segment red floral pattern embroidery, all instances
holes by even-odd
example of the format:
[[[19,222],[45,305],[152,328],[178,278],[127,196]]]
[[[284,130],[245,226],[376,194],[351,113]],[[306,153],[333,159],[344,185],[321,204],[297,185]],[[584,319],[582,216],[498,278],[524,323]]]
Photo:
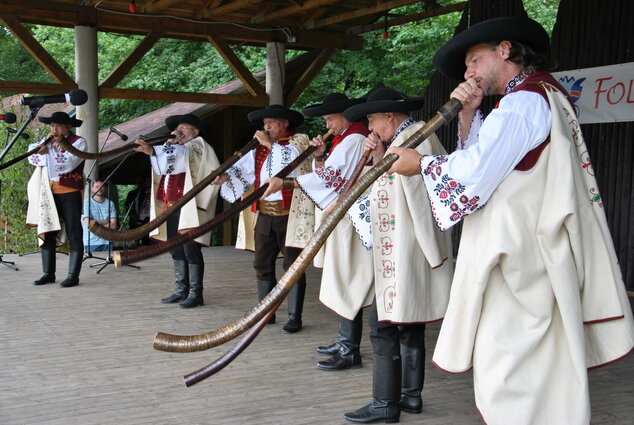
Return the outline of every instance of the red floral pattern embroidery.
[[[330,166],[325,167],[323,166],[315,168],[315,174],[324,181],[327,188],[333,188],[338,194],[342,191],[346,184],[348,180],[342,177],[341,171]]]

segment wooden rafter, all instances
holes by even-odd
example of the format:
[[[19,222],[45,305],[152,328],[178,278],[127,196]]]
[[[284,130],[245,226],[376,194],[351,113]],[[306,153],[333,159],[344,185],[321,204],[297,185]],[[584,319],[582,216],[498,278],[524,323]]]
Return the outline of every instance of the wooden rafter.
[[[23,93],[47,95],[62,93],[66,93],[78,87],[77,84],[73,82],[73,83],[64,84],[46,83],[33,82],[0,80],[0,92],[9,93]]]
[[[249,70],[231,48],[227,42],[221,36],[210,36],[207,37],[209,41],[214,47],[242,82],[249,92],[254,96],[262,96],[266,95],[266,92],[253,76]]]
[[[200,103],[228,105],[255,106],[266,106],[268,102],[268,95],[256,97],[249,95],[236,95],[205,93],[179,92],[171,91],[144,90],[111,88],[100,88],[100,98],[109,98],[139,100],[170,102],[170,103],[177,102]]]
[[[64,84],[75,84],[74,79],[69,76],[66,72],[57,62],[42,46],[32,35],[14,16],[2,14],[0,18],[25,48],[32,56],[57,83]]]
[[[263,0],[235,0],[221,6],[216,6],[214,9],[207,12],[207,16],[216,16],[221,14],[230,12],[241,8],[248,5],[252,5],[260,2]]]
[[[400,25],[450,13],[451,13],[463,10],[470,3],[466,1],[464,2],[442,7],[435,8],[427,11],[393,18],[388,20],[388,26],[393,26]],[[381,22],[374,24],[355,27],[350,29],[350,33],[354,34],[358,34],[372,31],[384,28],[385,23]]]
[[[317,8],[333,4],[338,2],[340,0],[308,0],[302,5],[298,5],[292,6],[273,12],[269,13],[265,15],[257,15],[252,18],[251,23],[260,23],[269,21],[292,15],[299,13],[304,12]]]
[[[371,7],[359,9],[346,13],[342,13],[331,17],[316,21],[310,29],[318,28],[330,25],[347,21],[364,16],[371,15],[387,11],[391,9],[400,7],[419,2],[421,0],[392,0],[390,1],[383,1]]]
[[[100,86],[103,87],[115,87],[129,72],[157,42],[162,37],[163,33],[159,32],[151,32],[145,37],[111,73],[103,81]]]
[[[337,51],[337,49],[323,49],[315,58],[296,82],[289,92],[286,98],[286,105],[290,105],[293,104],[305,89],[314,79]]]
[[[146,2],[145,11],[155,13],[168,8],[174,4],[182,0],[156,0],[152,1]]]

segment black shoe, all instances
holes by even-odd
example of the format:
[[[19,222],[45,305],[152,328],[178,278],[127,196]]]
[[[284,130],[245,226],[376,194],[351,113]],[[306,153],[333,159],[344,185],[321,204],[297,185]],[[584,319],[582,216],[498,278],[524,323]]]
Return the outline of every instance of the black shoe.
[[[339,341],[327,346],[320,346],[316,348],[317,353],[322,354],[333,356],[337,354],[341,348],[342,346]]]
[[[301,318],[291,315],[289,315],[289,318],[286,324],[282,327],[282,332],[287,333],[294,333],[299,332],[302,328],[302,322]]]
[[[360,354],[358,350],[348,354],[342,354],[341,351],[325,361],[321,361],[317,363],[317,368],[321,370],[330,371],[342,370],[354,368],[358,368],[362,367],[362,362]]]
[[[79,280],[78,276],[74,275],[69,275],[65,280],[60,283],[60,287],[73,287],[78,285],[79,284]]]
[[[390,403],[388,404],[375,399],[373,402],[355,411],[344,414],[344,419],[352,422],[361,423],[375,423],[379,422],[392,423],[398,423],[400,418],[400,409],[396,403]]]
[[[178,305],[182,308],[193,308],[195,307],[204,305],[204,303],[202,295],[196,296],[192,296],[191,292],[190,296],[184,301]]]
[[[183,301],[187,299],[187,298],[184,294],[180,294],[174,293],[168,297],[160,299],[162,303],[175,303]]]
[[[56,279],[55,274],[45,273],[44,274],[40,279],[33,281],[34,286],[35,285],[43,285],[49,283],[54,283]]]

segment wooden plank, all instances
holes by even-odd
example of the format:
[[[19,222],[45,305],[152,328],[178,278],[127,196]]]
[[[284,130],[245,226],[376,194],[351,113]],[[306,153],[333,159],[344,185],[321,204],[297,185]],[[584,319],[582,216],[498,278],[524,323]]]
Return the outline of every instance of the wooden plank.
[[[333,24],[344,22],[350,20],[364,16],[371,15],[387,11],[391,9],[400,7],[418,2],[420,0],[393,0],[387,1],[379,2],[374,6],[336,15],[331,17],[320,20],[315,22],[313,28],[318,28]]]
[[[123,60],[104,80],[101,84],[101,87],[115,87],[129,72],[157,42],[163,35],[163,32],[155,32],[153,31],[148,34]]]
[[[256,97],[248,95],[235,95],[204,93],[146,90],[112,88],[100,88],[100,98],[132,99],[137,100],[147,100],[169,102],[183,102],[230,105],[253,106],[266,106],[269,97],[265,95]]]
[[[78,87],[76,83],[68,84],[43,83],[37,82],[15,81],[0,80],[0,92],[17,94],[22,93],[37,94],[48,95],[53,94],[66,93]]]
[[[155,1],[146,2],[145,11],[148,13],[155,13],[163,10],[168,8],[174,4],[183,1],[181,0],[153,0]]]
[[[336,49],[324,49],[316,57],[296,82],[294,86],[290,91],[286,99],[286,105],[292,105],[306,88],[314,79],[337,51]]]
[[[74,80],[66,72],[57,62],[42,46],[32,35],[14,16],[6,14],[1,14],[0,18],[14,35],[31,55],[56,82],[63,84],[73,84]]]
[[[246,6],[253,6],[262,1],[263,0],[235,0],[229,2],[224,5],[218,7],[208,8],[209,9],[207,13],[207,17],[217,16],[240,9]]]
[[[262,15],[257,15],[252,18],[251,22],[256,23],[269,22],[284,17],[305,12],[317,8],[330,5],[338,2],[340,0],[309,0],[301,5],[292,6],[273,12]]]
[[[388,19],[388,27],[406,24],[412,22],[418,21],[429,18],[455,12],[464,10],[464,8],[469,4],[468,0],[464,2],[437,8],[423,12],[408,15],[404,15],[396,18]],[[366,25],[354,27],[348,31],[352,34],[357,34],[364,33],[385,28],[385,22],[380,22],[370,25]]]
[[[257,81],[249,70],[231,48],[227,42],[220,36],[211,36],[206,37],[242,82],[249,92],[254,96],[263,96],[267,94],[264,89]]]

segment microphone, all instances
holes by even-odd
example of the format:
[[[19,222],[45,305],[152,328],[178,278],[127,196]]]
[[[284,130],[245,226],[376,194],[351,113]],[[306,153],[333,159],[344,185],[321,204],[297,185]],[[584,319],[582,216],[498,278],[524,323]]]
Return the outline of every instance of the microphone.
[[[74,105],[83,105],[88,99],[87,93],[81,89],[75,89],[65,94],[42,96],[35,96],[23,98],[21,102],[22,105],[33,106],[42,106],[46,104],[65,103],[69,102]]]
[[[12,113],[8,112],[10,113],[0,114],[0,120],[1,120],[9,124],[15,123],[17,119],[16,115],[13,113]]]
[[[13,134],[17,133],[17,130],[13,129],[14,128],[7,127],[7,129],[8,133]],[[20,136],[25,139],[29,139],[30,137],[29,135],[25,133],[21,133]]]
[[[110,131],[118,135],[123,141],[127,141],[128,140],[128,136],[122,133],[115,128],[114,127],[110,127]]]

